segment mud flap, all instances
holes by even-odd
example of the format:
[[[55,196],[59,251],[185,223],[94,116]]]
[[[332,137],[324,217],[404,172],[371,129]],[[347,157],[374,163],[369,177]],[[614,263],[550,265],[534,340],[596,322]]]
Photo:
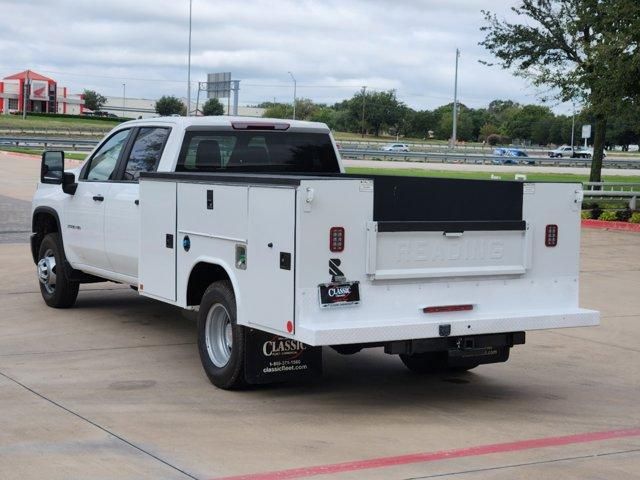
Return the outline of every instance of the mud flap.
[[[245,354],[245,378],[248,384],[263,384],[276,382],[293,381],[320,376],[322,372],[322,347],[311,347],[301,342],[251,328],[247,328]]]

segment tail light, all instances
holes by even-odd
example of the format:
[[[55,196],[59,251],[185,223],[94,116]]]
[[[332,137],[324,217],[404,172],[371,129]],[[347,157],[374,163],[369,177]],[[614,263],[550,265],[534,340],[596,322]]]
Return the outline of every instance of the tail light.
[[[345,231],[343,227],[331,227],[330,232],[329,246],[331,252],[341,252],[344,250],[345,240]]]
[[[545,247],[553,247],[557,246],[558,240],[558,226],[554,224],[546,225],[545,234]]]
[[[290,126],[288,123],[271,123],[257,122],[253,123],[247,122],[232,122],[232,128],[235,130],[288,130]]]
[[[447,312],[468,311],[473,310],[473,304],[461,304],[459,305],[432,306],[423,308],[423,313],[436,313]]]

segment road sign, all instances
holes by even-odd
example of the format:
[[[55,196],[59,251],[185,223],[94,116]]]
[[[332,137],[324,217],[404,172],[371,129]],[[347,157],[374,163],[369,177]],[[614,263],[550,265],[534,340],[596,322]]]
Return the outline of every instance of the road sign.
[[[207,75],[207,98],[229,98],[231,89],[231,72],[225,72],[223,73],[211,73]]]
[[[582,128],[582,137],[580,138],[587,139],[591,137],[591,125],[583,125]]]

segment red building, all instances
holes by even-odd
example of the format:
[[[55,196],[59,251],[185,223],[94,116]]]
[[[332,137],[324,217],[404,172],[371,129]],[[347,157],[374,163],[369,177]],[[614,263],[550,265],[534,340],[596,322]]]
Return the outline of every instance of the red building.
[[[6,77],[0,82],[0,113],[22,112],[25,106],[27,112],[42,113],[59,113],[82,114],[84,104],[82,95],[67,95],[67,87],[59,88],[55,80],[30,70],[26,70]]]

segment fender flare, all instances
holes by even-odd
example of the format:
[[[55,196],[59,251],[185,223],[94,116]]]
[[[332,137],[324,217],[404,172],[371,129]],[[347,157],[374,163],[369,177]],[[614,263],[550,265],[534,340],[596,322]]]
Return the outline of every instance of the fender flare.
[[[56,223],[62,250],[66,260],[66,254],[64,250],[64,244],[62,230],[58,213],[54,208],[45,206],[40,206],[35,208],[32,214],[31,245],[31,251],[34,263],[37,263],[38,251],[39,245],[42,239],[37,239],[38,235],[36,231],[36,217],[40,214],[44,214],[52,216]]]

